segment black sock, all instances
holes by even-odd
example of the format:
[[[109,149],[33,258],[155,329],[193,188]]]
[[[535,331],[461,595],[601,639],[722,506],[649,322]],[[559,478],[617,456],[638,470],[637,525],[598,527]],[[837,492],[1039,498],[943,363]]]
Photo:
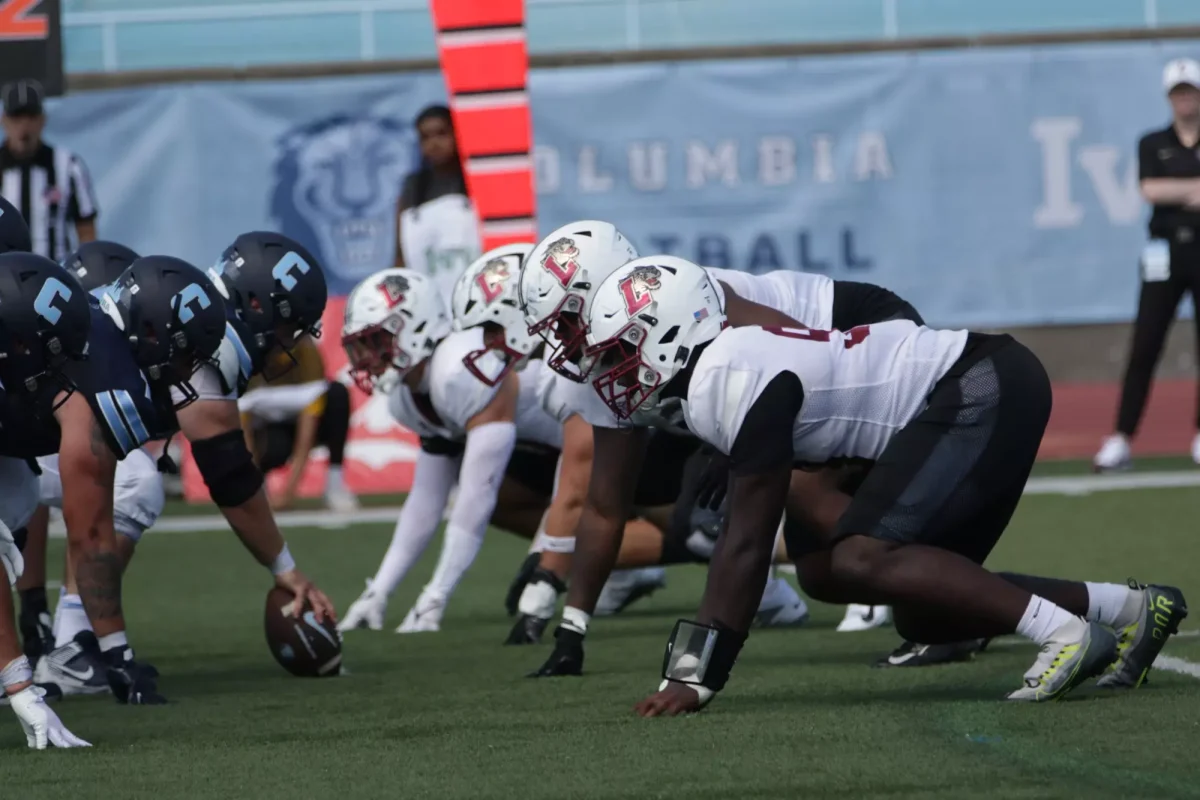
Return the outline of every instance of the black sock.
[[[21,610],[23,614],[35,614],[48,613],[48,605],[45,587],[36,587],[20,591]]]

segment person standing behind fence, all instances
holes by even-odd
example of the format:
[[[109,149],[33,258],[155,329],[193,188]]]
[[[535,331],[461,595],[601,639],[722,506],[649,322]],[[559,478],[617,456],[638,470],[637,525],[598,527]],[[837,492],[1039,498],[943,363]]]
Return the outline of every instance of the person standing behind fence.
[[[436,282],[443,297],[450,297],[457,278],[481,253],[478,222],[468,195],[449,108],[434,104],[422,110],[415,120],[422,158],[421,167],[406,177],[399,200],[398,242],[396,266],[410,268],[431,276]]]
[[[1093,461],[1098,472],[1124,468],[1130,464],[1130,444],[1143,414],[1153,375],[1179,304],[1185,293],[1191,291],[1193,302],[1200,304],[1200,63],[1191,59],[1176,59],[1165,66],[1163,82],[1173,113],[1172,125],[1143,135],[1139,145],[1139,171],[1141,194],[1154,206],[1149,224],[1150,240],[1142,252],[1140,297],[1118,413],[1116,431],[1106,439]],[[1200,465],[1200,432],[1192,441],[1192,458]],[[1200,313],[1196,315],[1198,354],[1200,359]],[[1200,409],[1195,422],[1200,431]]]
[[[0,146],[0,193],[20,210],[31,230],[34,252],[56,261],[62,259],[79,245],[96,239],[97,205],[88,171],[79,156],[65,149],[47,144],[41,138],[46,119],[43,107],[43,90],[34,80],[17,80],[2,87],[4,143]]]

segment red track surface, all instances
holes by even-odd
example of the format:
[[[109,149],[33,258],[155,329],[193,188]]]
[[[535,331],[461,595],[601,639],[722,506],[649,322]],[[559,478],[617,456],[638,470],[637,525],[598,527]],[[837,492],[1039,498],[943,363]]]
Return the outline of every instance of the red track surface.
[[[1120,387],[1116,384],[1094,383],[1059,383],[1054,385],[1054,405],[1048,429],[1038,457],[1057,459],[1091,458],[1104,438],[1114,427]],[[1191,380],[1170,380],[1155,382],[1145,415],[1133,445],[1134,455],[1186,455],[1195,434],[1196,382]]]

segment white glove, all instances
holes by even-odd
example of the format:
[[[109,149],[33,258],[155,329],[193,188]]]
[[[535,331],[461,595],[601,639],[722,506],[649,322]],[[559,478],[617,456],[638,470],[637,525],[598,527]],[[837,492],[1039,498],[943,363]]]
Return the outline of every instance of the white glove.
[[[10,585],[15,585],[18,579],[23,574],[24,564],[22,556],[7,525],[0,521],[0,563],[2,563],[7,574]]]
[[[45,691],[32,685],[9,697],[11,707],[16,714],[25,732],[29,748],[41,750],[46,748],[48,744],[61,748],[80,747],[91,747],[90,743],[79,738],[68,730],[56,714],[43,700]]]

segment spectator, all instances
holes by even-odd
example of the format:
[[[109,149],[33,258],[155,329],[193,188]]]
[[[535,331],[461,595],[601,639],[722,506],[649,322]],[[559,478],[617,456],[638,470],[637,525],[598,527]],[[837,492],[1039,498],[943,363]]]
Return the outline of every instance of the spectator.
[[[464,269],[481,254],[478,222],[467,194],[465,178],[455,138],[450,109],[441,105],[432,105],[420,112],[415,121],[422,157],[420,168],[406,177],[399,200],[397,266],[417,270],[434,278],[444,299],[448,302],[455,282]]]
[[[56,261],[64,257],[80,244],[95,240],[97,208],[93,187],[85,165],[78,156],[65,149],[47,144],[41,139],[45,121],[42,87],[34,80],[18,80],[5,85],[0,91],[3,104],[3,126],[5,138],[0,148],[0,193],[20,210],[31,230],[34,252]]]
[[[320,443],[329,449],[329,463],[324,494],[326,505],[334,511],[349,512],[358,508],[357,499],[344,482],[343,463],[349,429],[350,399],[346,386],[335,380],[328,380],[320,353],[312,339],[306,336],[294,348],[291,355],[279,352],[276,364],[268,364],[263,375],[255,376],[239,403],[247,446],[264,474],[286,464],[290,470],[283,492],[271,498],[273,508],[285,509],[293,504],[300,481],[315,446]]]
[[[1141,194],[1153,207],[1149,225],[1149,241],[1142,254],[1140,296],[1115,431],[1103,444],[1093,462],[1098,471],[1126,468],[1130,461],[1130,442],[1142,417],[1153,375],[1179,304],[1185,293],[1190,291],[1194,302],[1200,300],[1200,63],[1191,59],[1177,59],[1165,66],[1163,83],[1174,116],[1170,126],[1147,133],[1139,142],[1139,170]],[[1192,442],[1192,458],[1200,465],[1200,432]],[[1195,321],[1200,342],[1200,312]],[[1200,410],[1195,423],[1200,430]]]

